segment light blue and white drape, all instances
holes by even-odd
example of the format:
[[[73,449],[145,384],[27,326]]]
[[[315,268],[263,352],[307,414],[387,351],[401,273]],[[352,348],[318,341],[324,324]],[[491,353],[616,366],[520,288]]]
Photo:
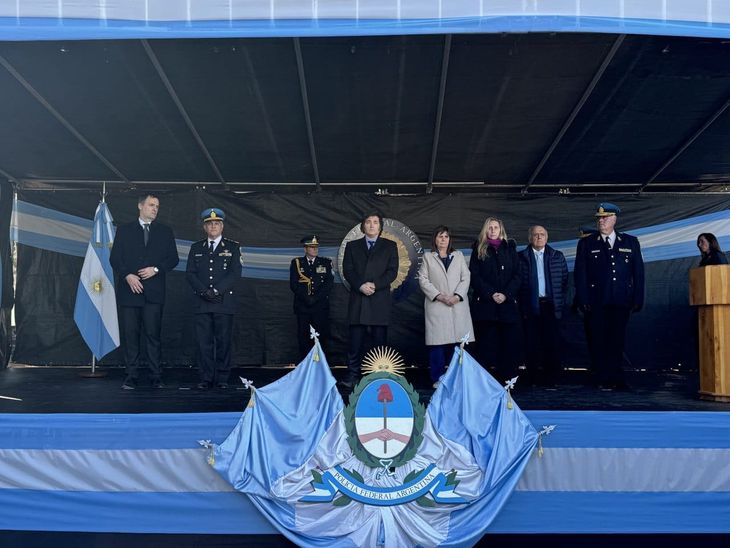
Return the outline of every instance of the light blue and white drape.
[[[348,443],[342,402],[321,349],[315,347],[297,369],[276,382],[255,391],[253,405],[246,410],[232,433],[213,453],[215,469],[238,490],[246,494],[278,530],[298,544],[306,546],[414,546],[459,545],[476,542],[490,525],[515,487],[537,441],[537,433],[518,407],[508,408],[506,391],[466,353],[460,365],[458,352],[427,410],[423,431],[423,440],[415,457],[396,469],[394,475],[384,475],[360,462],[353,454]],[[446,504],[423,508],[414,502],[391,506],[376,506],[353,501],[345,506],[322,503],[302,502],[302,498],[312,494],[312,471],[330,470],[336,466],[357,472],[367,486],[377,488],[392,488],[403,485],[407,474],[434,465],[440,470],[457,472],[458,485],[457,494],[467,500],[467,504]],[[320,361],[313,361],[314,354],[320,355]]]

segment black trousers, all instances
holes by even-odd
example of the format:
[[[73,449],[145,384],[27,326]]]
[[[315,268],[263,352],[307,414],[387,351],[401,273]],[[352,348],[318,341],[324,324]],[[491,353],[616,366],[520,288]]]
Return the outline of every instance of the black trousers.
[[[327,351],[330,331],[329,324],[329,308],[325,309],[306,311],[297,313],[297,334],[299,349],[299,359],[301,360],[305,358],[313,346],[313,341],[310,337],[310,324],[319,334],[320,343],[325,352]]]
[[[610,384],[623,383],[624,379],[622,367],[627,325],[630,315],[630,308],[625,306],[604,305],[592,307],[585,315],[587,329],[589,333],[588,339],[590,356],[596,381],[600,384]]]
[[[349,327],[348,371],[347,378],[347,382],[354,382],[359,379],[361,372],[361,362],[366,353],[371,349],[378,346],[385,346],[387,343],[387,325],[363,325],[357,324]]]
[[[474,322],[477,353],[477,357],[482,367],[492,372],[497,380],[502,383],[518,374],[518,367],[522,359],[521,343],[522,337],[522,328],[520,322],[480,321]]]
[[[539,315],[528,315],[524,321],[526,349],[526,361],[531,379],[537,383],[546,384],[553,384],[558,381],[560,370],[560,321],[555,318],[555,311],[552,301],[541,299],[539,303]]]
[[[142,307],[120,306],[119,311],[121,334],[127,377],[134,379],[138,378],[141,353],[141,338],[143,338],[147,364],[149,364],[151,379],[161,379],[161,322],[163,305],[158,303],[146,303]]]
[[[196,313],[195,318],[195,329],[199,351],[198,362],[201,381],[205,381],[213,383],[227,383],[231,366],[231,345],[233,318],[233,314],[211,313]]]

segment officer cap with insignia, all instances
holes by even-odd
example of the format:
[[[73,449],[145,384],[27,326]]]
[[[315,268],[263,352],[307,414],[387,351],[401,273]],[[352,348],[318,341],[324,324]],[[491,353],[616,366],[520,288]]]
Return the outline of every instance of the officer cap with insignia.
[[[620,209],[617,205],[607,202],[603,202],[605,203],[600,203],[594,216],[597,217],[607,217],[613,215],[617,215],[620,213]]]
[[[221,209],[217,208],[209,208],[204,210],[201,214],[201,218],[204,223],[210,221],[219,221],[223,222],[225,218],[225,214]]]
[[[319,246],[318,236],[314,235],[308,235],[301,239],[300,242],[305,246]]]

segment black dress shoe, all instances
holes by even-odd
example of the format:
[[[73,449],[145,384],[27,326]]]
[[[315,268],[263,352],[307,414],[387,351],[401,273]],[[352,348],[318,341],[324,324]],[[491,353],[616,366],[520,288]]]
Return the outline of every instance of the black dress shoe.
[[[161,389],[166,387],[166,386],[162,381],[162,380],[158,378],[155,378],[151,380],[151,387],[154,389]]]
[[[220,382],[215,386],[219,389],[227,389],[229,385],[225,382]]]
[[[198,383],[197,388],[201,390],[208,390],[212,388],[212,383],[209,381],[200,381],[202,382]]]
[[[131,377],[127,377],[124,381],[121,387],[124,390],[135,390],[137,386],[137,380]]]

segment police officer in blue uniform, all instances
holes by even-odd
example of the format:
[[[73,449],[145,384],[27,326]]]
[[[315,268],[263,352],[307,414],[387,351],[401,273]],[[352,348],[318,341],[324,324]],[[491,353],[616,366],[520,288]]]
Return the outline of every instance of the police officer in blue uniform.
[[[297,319],[297,331],[300,359],[304,359],[312,347],[313,342],[310,337],[310,324],[319,334],[320,342],[324,348],[329,340],[329,297],[333,284],[332,263],[330,259],[318,256],[319,246],[319,238],[315,235],[310,235],[301,239],[304,249],[304,256],[293,259],[290,265],[290,288],[294,294],[293,309]]]
[[[600,389],[626,389],[622,367],[626,330],[631,312],[639,312],[644,303],[644,266],[638,239],[628,234],[614,231],[620,209],[617,205],[601,202],[595,215],[597,219],[597,233],[589,235],[578,241],[574,274],[576,293],[576,303],[585,315],[592,366]]]
[[[199,350],[199,368],[201,381],[198,385],[199,389],[205,390],[216,386],[220,389],[227,388],[231,362],[231,345],[233,318],[235,311],[235,287],[241,276],[240,243],[223,237],[223,232],[225,216],[223,211],[217,208],[208,208],[201,213],[206,238],[191,245],[187,263],[186,278],[194,293],[195,332]]]

